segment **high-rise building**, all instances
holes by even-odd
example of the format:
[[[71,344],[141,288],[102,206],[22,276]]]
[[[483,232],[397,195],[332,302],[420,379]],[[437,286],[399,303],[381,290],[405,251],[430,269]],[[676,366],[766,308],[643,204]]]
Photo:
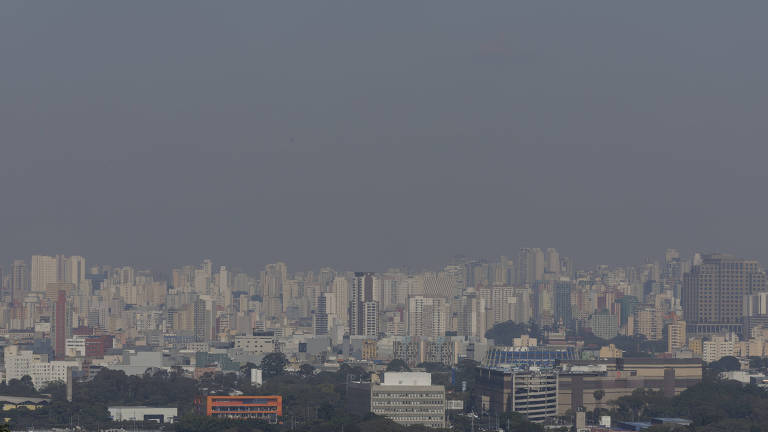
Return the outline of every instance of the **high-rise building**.
[[[677,321],[668,325],[667,329],[668,343],[668,352],[673,352],[681,349],[685,346],[687,342],[686,329],[686,325],[685,321]]]
[[[209,309],[206,301],[202,299],[197,299],[193,305],[193,314],[192,318],[193,322],[193,328],[195,340],[199,342],[205,342],[211,340],[213,329],[213,311]]]
[[[73,256],[61,259],[57,255],[57,260],[59,264],[63,264],[63,271],[59,270],[60,276],[59,281],[70,283],[77,287],[79,286],[81,282],[85,281],[86,273],[86,266],[85,259],[81,256]]]
[[[332,291],[335,295],[336,304],[335,308],[339,321],[345,325],[349,322],[350,292],[350,286],[348,280],[341,275],[337,275],[333,280],[332,285]]]
[[[546,248],[546,267],[545,271],[552,274],[556,277],[560,275],[561,271],[561,263],[560,256],[557,250],[553,248]]]
[[[724,330],[739,331],[743,321],[745,296],[766,290],[766,274],[756,261],[745,260],[722,254],[703,255],[701,263],[693,266],[690,272],[686,273],[683,279],[681,304],[689,330],[695,333],[710,333]]]
[[[562,278],[555,283],[555,301],[554,314],[555,324],[562,325],[567,327],[571,325],[572,317],[571,292],[571,281],[566,278]]]
[[[364,325],[362,335],[371,338],[378,338],[380,333],[379,318],[379,303],[375,301],[366,301],[363,305],[363,323]]]
[[[426,298],[421,296],[409,298],[408,319],[409,335],[428,338],[435,338],[444,336],[445,334],[449,312],[448,304],[442,298]]]
[[[377,289],[377,278],[374,273],[366,272],[356,272],[353,279],[350,303],[349,325],[350,335],[360,335],[378,337],[378,332],[375,334],[369,334],[373,320],[378,322],[378,318],[374,319],[370,314],[374,312],[374,307],[378,313],[378,307],[367,303],[377,303],[375,300],[375,292]]]
[[[648,305],[643,307],[635,312],[635,318],[634,329],[635,333],[645,336],[647,339],[652,341],[661,340],[663,336],[663,319],[661,309],[652,305]]]
[[[37,255],[33,255],[30,264],[30,288],[32,292],[45,293],[48,283],[54,283],[58,281],[58,270],[57,259],[53,257]]]
[[[63,360],[66,355],[66,341],[71,335],[72,322],[71,321],[71,313],[68,306],[66,292],[62,290],[58,291],[54,307],[52,333],[52,338],[54,342],[54,352],[56,360]]]
[[[332,293],[322,293],[317,297],[316,304],[316,308],[313,320],[313,327],[315,336],[322,335],[327,335],[329,329],[328,298],[326,295],[330,294],[331,298],[333,298]]]
[[[546,267],[546,260],[544,252],[539,248],[532,248],[531,251],[532,257],[533,281],[543,280]]]
[[[527,248],[521,248],[518,255],[518,259],[515,282],[518,285],[530,284],[533,280],[533,274],[532,263],[533,259],[531,249]]]
[[[14,260],[11,269],[10,280],[12,300],[18,302],[22,301],[24,295],[28,289],[28,278],[26,262],[23,260]]]

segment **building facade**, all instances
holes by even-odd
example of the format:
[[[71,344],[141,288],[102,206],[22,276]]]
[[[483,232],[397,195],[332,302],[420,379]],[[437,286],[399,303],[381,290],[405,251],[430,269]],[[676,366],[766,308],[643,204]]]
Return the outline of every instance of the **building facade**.
[[[446,403],[444,386],[431,385],[431,374],[420,372],[385,372],[383,384],[371,386],[371,412],[388,418],[402,425],[421,425],[434,428],[444,428],[446,424],[445,417]]]
[[[544,368],[532,367],[530,368],[481,368],[477,384],[476,399],[476,406],[482,407],[483,412],[496,415],[506,412],[517,412],[526,416],[532,422],[543,422],[557,414],[558,400],[558,372],[551,368]]]

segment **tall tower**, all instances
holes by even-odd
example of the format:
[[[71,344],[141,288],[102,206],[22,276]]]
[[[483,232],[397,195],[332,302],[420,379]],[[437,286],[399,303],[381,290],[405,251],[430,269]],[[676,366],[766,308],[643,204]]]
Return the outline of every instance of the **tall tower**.
[[[12,298],[14,302],[21,302],[28,289],[28,278],[26,262],[23,260],[14,260],[12,265],[10,277],[11,291]]]
[[[366,272],[356,272],[353,280],[350,304],[350,335],[366,335],[366,313],[373,312],[373,306],[366,306],[366,303],[374,302],[375,277],[374,273]]]
[[[559,277],[561,271],[561,267],[560,256],[557,250],[553,248],[546,248],[546,267],[545,271]]]
[[[207,302],[202,299],[197,299],[193,305],[193,329],[196,341],[201,342],[205,342],[211,340],[214,322],[213,315],[215,312],[215,307],[209,308]]]
[[[341,275],[336,275],[332,283],[332,288],[335,295],[335,301],[336,303],[335,308],[340,322],[346,325],[349,321],[350,293],[350,286],[348,280]]]
[[[66,291],[60,290],[57,295],[56,301],[54,305],[54,310],[53,319],[54,323],[53,330],[54,352],[56,360],[63,360],[66,355],[66,340],[71,332],[71,315],[68,310]]]
[[[572,317],[571,294],[571,282],[568,278],[562,277],[555,285],[555,309],[554,314],[555,324],[561,323],[565,326],[569,328]]]
[[[533,273],[532,269],[533,259],[531,249],[527,248],[521,248],[518,255],[518,262],[516,276],[515,280],[516,284],[521,286],[526,284],[530,284],[533,280]]]
[[[695,265],[683,278],[681,301],[685,319],[690,329],[697,333],[714,332],[725,330],[739,331],[741,327],[744,313],[744,304],[745,296],[758,292],[766,291],[766,274],[756,261],[744,260],[721,254],[703,255],[701,264]]]
[[[54,283],[58,281],[58,272],[57,259],[53,257],[37,255],[33,255],[31,259],[30,272],[30,288],[32,292],[45,293],[48,283]]]

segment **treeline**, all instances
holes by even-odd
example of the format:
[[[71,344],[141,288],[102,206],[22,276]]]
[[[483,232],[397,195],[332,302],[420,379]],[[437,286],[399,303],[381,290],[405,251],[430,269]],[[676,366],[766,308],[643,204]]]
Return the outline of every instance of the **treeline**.
[[[610,414],[614,419],[632,421],[645,420],[655,417],[679,417],[693,420],[693,430],[700,432],[738,431],[755,432],[768,432],[768,392],[754,385],[746,385],[733,381],[719,379],[715,373],[707,373],[701,383],[693,386],[675,397],[667,398],[660,392],[643,389],[636,389],[632,395],[623,397],[612,403],[613,408],[600,414]]]
[[[375,415],[356,416],[347,409],[347,384],[349,380],[368,380],[371,374],[362,368],[344,364],[335,372],[318,372],[310,365],[302,365],[297,373],[288,373],[285,369],[287,362],[283,354],[275,353],[266,356],[260,365],[267,379],[261,387],[250,386],[250,369],[258,366],[250,363],[241,368],[239,372],[207,374],[198,380],[185,376],[179,367],[168,371],[148,372],[141,376],[128,376],[121,371],[102,369],[91,381],[74,383],[72,402],[67,402],[63,383],[51,385],[45,391],[51,394],[51,403],[32,411],[22,407],[4,412],[14,429],[25,429],[31,427],[65,427],[78,425],[88,430],[95,430],[125,426],[111,422],[107,407],[117,405],[136,405],[178,407],[180,419],[174,426],[164,425],[165,430],[172,429],[181,432],[194,432],[214,430],[280,432],[294,430],[317,432],[333,431],[360,432],[376,431],[395,432],[435,430],[417,427],[407,428]],[[281,395],[283,399],[283,424],[271,425],[256,421],[240,421],[202,417],[193,410],[194,396],[213,394]],[[453,399],[462,399],[468,411],[474,410],[472,393],[478,372],[477,363],[470,360],[462,360],[454,369],[438,364],[424,364],[420,366],[433,373],[434,382],[445,385]],[[509,417],[510,430],[539,431],[538,427],[518,415]],[[470,431],[472,426],[469,417],[453,416],[456,431]],[[12,386],[19,393],[35,391],[27,377]],[[389,370],[403,369],[404,365],[395,361]],[[159,427],[151,423],[128,426],[146,428]],[[462,391],[463,383],[467,391]]]

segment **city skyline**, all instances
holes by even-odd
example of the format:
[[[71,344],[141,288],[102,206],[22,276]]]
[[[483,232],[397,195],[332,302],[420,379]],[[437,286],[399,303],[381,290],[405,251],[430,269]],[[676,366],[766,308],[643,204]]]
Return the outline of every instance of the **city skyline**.
[[[766,241],[768,102],[768,2],[727,3],[710,0],[622,2],[468,2],[457,0],[354,2],[266,2],[173,0],[136,2],[1,0],[0,5],[0,383],[1,430],[126,431],[404,432],[418,430],[470,432],[768,431],[768,245]]]

